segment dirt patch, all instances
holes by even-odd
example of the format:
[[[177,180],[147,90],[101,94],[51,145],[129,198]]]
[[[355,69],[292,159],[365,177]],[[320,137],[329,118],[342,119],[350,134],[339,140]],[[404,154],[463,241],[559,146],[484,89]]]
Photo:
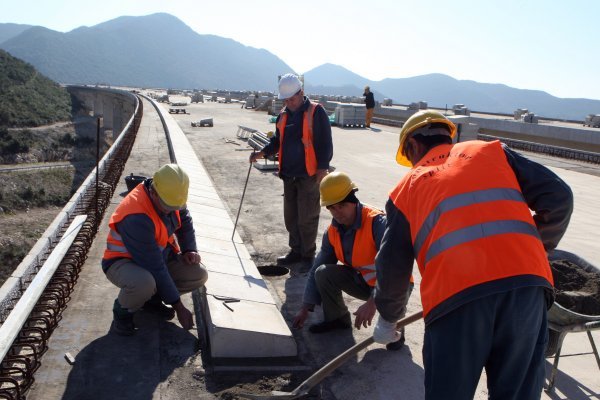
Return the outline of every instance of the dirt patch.
[[[571,311],[586,315],[600,315],[600,273],[587,271],[571,261],[567,260],[555,260],[550,263],[554,277],[556,292],[556,302]]]
[[[10,275],[56,217],[60,210],[60,207],[50,207],[48,208],[35,208],[14,214],[0,214],[0,284],[1,286],[9,275]]]

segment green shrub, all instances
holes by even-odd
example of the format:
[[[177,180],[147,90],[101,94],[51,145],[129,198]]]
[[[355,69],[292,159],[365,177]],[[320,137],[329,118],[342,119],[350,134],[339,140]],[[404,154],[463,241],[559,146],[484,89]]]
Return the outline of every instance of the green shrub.
[[[12,56],[6,52],[0,49],[0,126],[16,127],[33,126],[38,126],[55,122],[71,120],[71,98],[67,91],[56,83],[40,74],[33,66]]]

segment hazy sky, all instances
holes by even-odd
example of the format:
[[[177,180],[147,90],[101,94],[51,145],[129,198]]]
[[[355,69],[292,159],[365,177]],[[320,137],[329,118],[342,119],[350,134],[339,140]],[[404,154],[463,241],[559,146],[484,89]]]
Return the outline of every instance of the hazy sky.
[[[255,0],[239,1],[217,0],[95,0],[0,0],[0,21],[44,26],[57,31],[66,32],[83,25],[90,26],[124,15],[138,16],[164,12],[174,15],[200,34],[212,34],[233,39],[245,45],[268,50],[279,57],[297,72],[302,73],[324,63],[338,64],[368,79],[400,78],[432,73],[443,73],[458,79],[466,79],[489,83],[502,83],[516,88],[543,90],[555,96],[600,99],[600,0],[445,0],[323,0],[285,1]]]

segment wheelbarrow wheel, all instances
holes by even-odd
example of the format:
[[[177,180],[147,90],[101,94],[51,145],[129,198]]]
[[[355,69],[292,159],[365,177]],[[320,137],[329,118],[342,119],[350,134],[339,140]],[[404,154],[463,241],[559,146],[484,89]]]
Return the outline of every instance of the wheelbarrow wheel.
[[[559,340],[560,336],[560,333],[551,329],[548,330],[549,335],[547,347],[545,353],[545,357],[553,357],[556,353],[558,349]]]

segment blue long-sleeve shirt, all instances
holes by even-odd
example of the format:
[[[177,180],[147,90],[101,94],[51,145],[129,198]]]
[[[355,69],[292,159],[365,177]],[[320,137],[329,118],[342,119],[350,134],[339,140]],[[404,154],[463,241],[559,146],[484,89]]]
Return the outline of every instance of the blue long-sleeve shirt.
[[[286,107],[284,111],[287,115],[287,120],[282,153],[281,176],[286,177],[307,177],[308,175],[306,168],[304,145],[302,141],[303,123],[304,113],[308,108],[310,104],[309,99],[305,97],[302,105],[296,112],[292,112]],[[313,143],[317,164],[317,169],[328,169],[333,155],[333,149],[331,128],[327,114],[323,107],[317,107],[314,115],[313,128]],[[266,155],[273,155],[279,151],[280,143],[280,134],[279,129],[276,129],[276,133],[271,137],[270,141],[261,151]],[[277,119],[278,124],[281,114]]]
[[[323,236],[321,248],[308,275],[303,298],[303,303],[308,306],[321,305],[321,296],[316,285],[315,276],[315,272],[318,267],[325,264],[337,264],[338,260],[333,247],[330,242],[326,231]],[[352,266],[352,254],[356,232],[362,225],[362,204],[358,203],[356,209],[356,218],[354,223],[351,227],[347,228],[332,219],[332,226],[339,231],[345,260],[348,264]],[[379,214],[373,219],[372,232],[376,248],[378,251],[384,233],[386,222],[386,218],[384,214]]]
[[[507,160],[515,175],[524,198],[530,209],[535,212],[533,217],[542,242],[547,251],[554,249],[566,231],[573,209],[573,194],[568,185],[546,167],[530,160],[504,146],[503,147]],[[406,303],[407,290],[414,263],[414,250],[411,238],[410,226],[407,218],[389,198],[386,204],[387,224],[380,250],[376,256],[377,282],[375,301],[380,314],[386,321],[395,321],[400,318]],[[543,278],[530,275],[519,275],[512,277],[494,281],[468,288],[439,304],[430,312],[425,320],[426,324],[468,302],[476,299],[488,293],[497,293],[525,286],[550,286]]]
[[[154,224],[149,216],[142,214],[133,214],[126,217],[116,225],[117,230],[121,236],[124,244],[136,264],[150,272],[154,278],[158,293],[165,303],[173,304],[179,301],[180,295],[171,276],[168,271],[167,262],[177,256],[169,245],[162,251],[154,238]],[[156,209],[167,230],[169,237],[174,231],[182,253],[197,250],[192,218],[187,209],[180,210],[181,228],[176,231],[177,219],[175,212],[165,214]],[[105,272],[119,257],[102,261],[102,267]],[[147,189],[152,181],[148,180],[144,183]]]

